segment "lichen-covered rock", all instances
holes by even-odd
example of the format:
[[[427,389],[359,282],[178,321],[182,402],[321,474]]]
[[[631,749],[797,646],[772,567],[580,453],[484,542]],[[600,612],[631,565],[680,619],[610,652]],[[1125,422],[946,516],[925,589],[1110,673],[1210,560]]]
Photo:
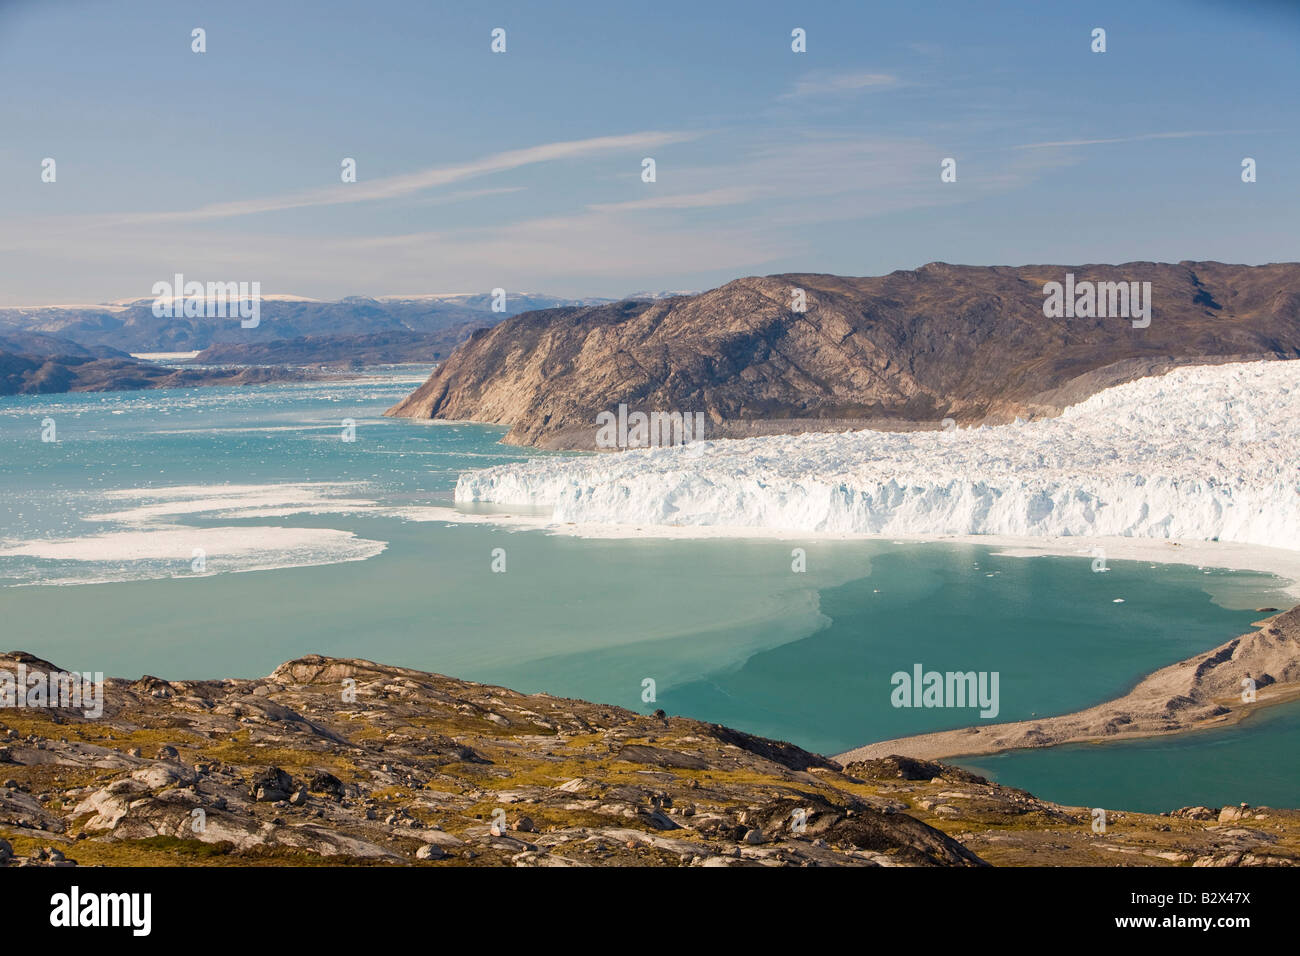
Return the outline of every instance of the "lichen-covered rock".
[[[1300,858],[1300,813],[1281,809],[1220,825],[1217,816],[1116,814],[1123,825],[1098,842],[1087,809],[1060,807],[949,766],[893,756],[848,768],[795,747],[704,722],[504,689],[362,660],[309,657],[285,663],[267,680],[175,681],[163,695],[157,683],[109,679],[103,718],[25,711],[22,736],[11,734],[0,711],[0,732],[13,753],[0,794],[0,837],[23,850],[0,865],[33,865],[30,848],[50,847],[84,865],[201,864],[214,859],[299,864],[306,861],[403,865],[443,860],[486,866],[977,866],[994,863],[1127,864],[1288,865]],[[342,680],[355,681],[355,699],[339,694]],[[39,865],[67,865],[47,851]]]

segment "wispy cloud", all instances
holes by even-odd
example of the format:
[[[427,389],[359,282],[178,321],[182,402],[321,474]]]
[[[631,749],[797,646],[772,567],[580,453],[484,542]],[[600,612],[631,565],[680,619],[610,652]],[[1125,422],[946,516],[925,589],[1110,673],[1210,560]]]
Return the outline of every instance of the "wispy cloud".
[[[1017,145],[1010,148],[1019,150],[1112,144],[1167,139],[1177,139],[1226,135],[1234,135],[1237,131],[1177,131],[1173,132],[1151,133],[1125,137],[1049,141]]]
[[[278,196],[214,203],[187,210],[126,214],[110,217],[107,224],[185,222],[224,219],[299,208],[391,200],[476,177],[517,169],[529,165],[579,158],[601,152],[622,151],[639,151],[695,138],[696,134],[673,132],[650,131],[631,134],[557,142],[493,154],[467,163],[430,167],[412,173]]]
[[[410,205],[442,205],[468,201],[484,197],[516,193],[524,191],[525,187],[520,186],[508,187],[487,188],[474,190],[462,190],[450,193],[434,195],[413,200]]]
[[[898,86],[901,82],[895,75],[883,73],[852,72],[835,74],[817,73],[810,74],[798,80],[790,91],[781,96],[784,100],[814,96],[850,93],[865,90],[879,90]]]
[[[586,208],[594,212],[614,213],[628,211],[652,209],[666,209],[679,210],[734,205],[746,202],[754,198],[757,194],[756,190],[748,188],[725,187],[702,192],[678,194],[622,202],[589,204]]]

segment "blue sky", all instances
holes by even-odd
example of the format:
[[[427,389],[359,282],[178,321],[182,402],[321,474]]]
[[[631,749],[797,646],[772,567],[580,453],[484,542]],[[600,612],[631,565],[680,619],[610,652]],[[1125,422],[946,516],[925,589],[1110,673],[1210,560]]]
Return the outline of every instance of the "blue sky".
[[[1299,5],[1274,2],[849,2],[445,3],[408,1],[0,0],[0,305],[94,302],[149,295],[153,283],[182,271],[189,279],[261,281],[263,291],[320,297],[507,289],[583,296],[711,287],[741,275],[799,271],[874,275],[935,260],[977,264],[1205,259],[1253,263],[1300,259]],[[357,159],[358,183],[340,182],[342,158]],[[1257,159],[1258,182],[1241,183],[1241,159]],[[190,52],[192,28],[207,30],[207,53]],[[492,28],[506,29],[507,53],[489,51]],[[1107,53],[1090,51],[1092,28],[1107,29]],[[944,157],[957,159],[957,182],[939,181]],[[807,53],[791,52],[792,28],[807,30]],[[43,158],[57,160],[57,182],[40,182]],[[641,182],[642,158],[655,158],[657,182]]]

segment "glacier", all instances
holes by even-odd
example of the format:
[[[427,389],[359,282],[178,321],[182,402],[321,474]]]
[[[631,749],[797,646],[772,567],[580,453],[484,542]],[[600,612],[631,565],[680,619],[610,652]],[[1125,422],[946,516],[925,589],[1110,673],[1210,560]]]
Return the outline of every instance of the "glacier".
[[[898,433],[865,431],[703,441],[681,446],[577,457],[544,457],[462,474],[456,486],[455,502],[548,508],[555,523],[661,525],[871,535],[1113,536],[1217,541],[1300,549],[1300,359],[1187,367],[1102,390],[1054,418],[1013,424]]]

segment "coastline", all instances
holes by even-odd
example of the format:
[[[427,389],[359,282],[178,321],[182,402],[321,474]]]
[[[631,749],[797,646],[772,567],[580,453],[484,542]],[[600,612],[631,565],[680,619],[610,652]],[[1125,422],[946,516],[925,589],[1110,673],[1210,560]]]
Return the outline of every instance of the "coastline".
[[[897,754],[918,759],[931,759],[987,755],[1007,751],[1083,743],[1165,736],[1237,724],[1262,707],[1300,698],[1300,610],[1300,606],[1254,623],[1259,629],[1146,675],[1128,694],[1092,707],[1059,716],[969,727],[876,742],[834,756],[841,764]],[[1255,701],[1243,701],[1242,680],[1248,677],[1259,680]],[[1263,683],[1265,673],[1273,680]]]

